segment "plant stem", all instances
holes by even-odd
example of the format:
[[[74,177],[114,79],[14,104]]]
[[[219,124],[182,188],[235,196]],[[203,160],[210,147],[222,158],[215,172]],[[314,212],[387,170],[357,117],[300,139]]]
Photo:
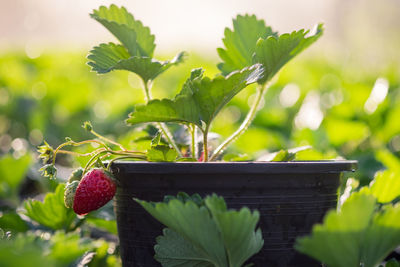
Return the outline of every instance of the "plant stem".
[[[245,119],[237,130],[230,136],[216,149],[214,153],[210,159],[210,161],[216,160],[219,155],[226,149],[228,145],[234,141],[242,134],[246,131],[254,119],[257,112],[262,99],[268,87],[269,87],[267,83],[263,85],[259,85],[257,88],[257,94],[255,99]]]
[[[188,128],[191,133],[191,153],[193,158],[197,159],[197,148],[196,131],[197,129],[195,124],[189,124]]]
[[[112,163],[116,161],[116,160],[125,159],[132,158],[136,158],[138,157],[126,156],[119,156],[121,157],[117,157],[109,161],[107,165],[107,171],[110,171],[111,169],[111,167]]]
[[[152,82],[150,81],[147,82],[143,80],[143,87],[145,95],[146,101],[147,104],[151,99],[152,101],[151,91],[150,91],[152,86]]]
[[[81,153],[72,151],[62,150],[58,150],[57,154],[68,154],[73,156],[77,156],[81,157],[94,155],[95,154],[99,152],[99,151],[103,151],[104,149],[105,148],[101,148],[99,149],[91,152],[85,153]]]
[[[119,147],[123,150],[126,151],[127,149],[125,148],[120,144],[99,134],[92,129],[90,132],[91,133],[100,139],[111,144],[115,145]]]
[[[158,122],[156,124],[157,126],[161,131],[164,136],[167,140],[170,145],[176,150],[180,157],[183,157],[183,155],[173,139],[173,137],[168,128],[164,123]],[[152,98],[151,94],[151,90],[152,82],[150,81],[147,82],[143,81],[143,86],[146,98],[146,102],[149,102]]]
[[[54,150],[54,153],[53,162],[51,163],[55,164],[55,162],[57,154],[61,149],[63,147],[68,145],[77,146],[84,145],[82,144],[96,143],[102,146],[104,146],[105,149],[108,149],[107,145],[100,141],[96,140],[87,140],[79,142],[69,141],[64,143],[60,145]]]
[[[208,125],[203,133],[203,161],[206,162],[208,161]]]
[[[107,150],[103,150],[94,155],[87,163],[84,169],[84,173],[86,173],[91,167],[96,162],[97,158],[101,156],[101,154],[105,153],[111,155],[129,156],[129,158],[143,159],[144,161],[146,158],[146,156],[142,155],[135,155],[129,152],[123,151],[117,151]]]

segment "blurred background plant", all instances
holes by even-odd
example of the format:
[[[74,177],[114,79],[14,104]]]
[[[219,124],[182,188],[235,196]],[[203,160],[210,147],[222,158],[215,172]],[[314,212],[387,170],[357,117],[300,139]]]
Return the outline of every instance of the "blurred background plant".
[[[325,21],[326,34],[319,42],[292,62],[279,74],[266,94],[263,106],[250,129],[234,143],[228,152],[255,159],[279,149],[310,145],[313,149],[298,153],[297,160],[345,158],[359,160],[359,171],[343,179],[342,192],[346,194],[370,183],[376,172],[385,169],[391,160],[400,158],[400,54],[396,52],[400,43],[399,21],[400,3],[394,0],[376,1],[320,1],[309,0],[296,3],[292,1],[227,1],[194,3],[190,8],[185,1],[174,0],[163,3],[155,1],[138,2],[112,1],[119,5],[124,5],[157,36],[159,59],[170,59],[177,51],[186,50],[189,55],[185,63],[173,68],[159,78],[153,86],[154,98],[173,96],[179,89],[192,69],[201,66],[206,69],[206,75],[212,76],[218,73],[216,47],[221,47],[224,27],[231,27],[231,20],[237,14],[254,13],[281,32],[310,26],[320,21]],[[39,266],[38,261],[47,266],[64,266],[80,264],[94,266],[114,266],[119,264],[114,216],[110,205],[85,218],[77,217],[63,207],[61,188],[71,168],[83,164],[68,157],[58,157],[59,177],[54,182],[40,177],[35,149],[45,139],[54,147],[67,135],[76,141],[88,138],[88,134],[80,126],[83,121],[91,121],[98,132],[115,139],[127,146],[144,149],[150,141],[134,142],[145,134],[125,125],[123,121],[134,105],[143,99],[140,79],[126,72],[116,72],[102,77],[90,72],[85,57],[93,45],[110,37],[87,16],[91,10],[110,1],[51,1],[15,0],[2,3],[0,10],[0,230],[0,262],[6,266]],[[240,93],[216,119],[212,131],[221,137],[227,137],[235,130],[243,119],[255,95],[255,87],[250,87]],[[184,5],[186,13],[177,12]],[[24,259],[22,264],[14,262]]]

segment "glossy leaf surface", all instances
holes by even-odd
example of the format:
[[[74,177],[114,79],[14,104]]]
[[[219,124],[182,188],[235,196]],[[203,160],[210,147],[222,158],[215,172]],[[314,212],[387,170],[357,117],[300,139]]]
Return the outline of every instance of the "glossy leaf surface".
[[[210,125],[212,121],[221,109],[237,94],[248,85],[257,81],[261,78],[262,73],[262,69],[260,65],[256,65],[244,69],[239,72],[235,72],[225,78],[221,76],[211,79],[207,77],[202,77],[201,73],[196,68],[189,79],[186,82],[181,92],[172,100],[169,99],[155,100],[150,101],[147,105],[137,106],[135,111],[131,114],[127,121],[128,123],[133,124],[148,122],[170,122],[193,123],[200,127],[203,130]]]

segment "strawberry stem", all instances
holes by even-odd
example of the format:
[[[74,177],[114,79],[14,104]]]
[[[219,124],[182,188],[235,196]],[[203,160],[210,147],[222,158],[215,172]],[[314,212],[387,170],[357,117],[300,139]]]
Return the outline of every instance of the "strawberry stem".
[[[84,169],[84,173],[85,173],[95,164],[97,159],[104,153],[106,153],[106,155],[101,156],[104,157],[102,156],[118,155],[128,157],[130,158],[141,159],[145,160],[146,158],[147,157],[143,154],[145,153],[140,152],[141,155],[136,155],[133,153],[124,151],[120,151],[104,150],[105,151],[101,151],[93,156],[87,163]]]
[[[242,134],[246,131],[254,119],[259,107],[259,106],[268,87],[268,83],[263,85],[259,85],[257,88],[257,94],[255,100],[252,105],[245,119],[237,130],[230,136],[219,146],[217,148],[214,153],[211,157],[210,159],[211,161],[216,160],[219,155],[225,150],[228,145],[234,141]]]
[[[75,156],[90,156],[98,152],[99,150],[100,149],[90,152],[86,153],[82,153],[71,151],[64,150],[60,150],[56,153],[61,154],[67,154]],[[101,150],[104,150],[104,148],[101,148]]]
[[[206,162],[208,161],[208,125],[203,133],[203,161]]]
[[[112,163],[116,161],[116,160],[125,159],[138,159],[138,157],[131,155],[133,156],[123,156],[117,157],[109,161],[107,165],[107,171],[111,171],[111,169]]]
[[[198,159],[197,158],[197,141],[196,139],[197,129],[195,124],[190,124],[189,123],[188,128],[191,134],[191,150],[192,158]]]
[[[168,128],[164,123],[157,122],[156,124],[157,126],[161,131],[164,136],[167,140],[170,145],[176,150],[180,157],[183,157],[183,155],[181,151],[178,147],[173,138],[173,137]],[[151,81],[147,82],[143,81],[143,87],[145,94],[146,98],[146,102],[148,102],[152,99],[151,94],[151,89],[152,83]]]
[[[94,143],[98,144],[102,146],[104,146],[105,149],[109,149],[107,145],[104,143],[100,141],[96,140],[87,140],[79,142],[76,142],[71,140],[69,141],[64,143],[60,145],[55,149],[54,154],[53,160],[52,162],[53,166],[55,163],[56,157],[59,152],[61,149],[62,148],[69,145],[75,146],[79,146],[85,144]]]
[[[99,134],[92,129],[91,128],[90,133],[91,133],[100,139],[104,141],[117,146],[121,148],[121,150],[125,151],[128,150],[121,145],[121,144],[114,141]]]

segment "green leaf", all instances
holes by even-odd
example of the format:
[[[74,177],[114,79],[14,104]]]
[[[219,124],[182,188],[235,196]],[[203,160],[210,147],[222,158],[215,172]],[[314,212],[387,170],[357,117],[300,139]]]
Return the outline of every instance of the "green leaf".
[[[361,257],[365,267],[373,267],[382,262],[387,255],[397,247],[400,245],[400,204],[395,205],[397,206],[388,205],[379,213],[373,218],[372,224],[365,233],[361,247],[362,252]]]
[[[168,227],[164,229],[163,236],[157,238],[157,244],[155,247],[156,254],[155,258],[165,266],[224,266],[241,267],[249,258],[260,250],[263,245],[263,241],[260,230],[255,231],[259,218],[259,213],[256,211],[252,213],[249,209],[243,208],[239,211],[231,210],[227,210],[226,204],[223,198],[216,195],[209,196],[203,201],[199,195],[190,196],[184,193],[181,193],[176,197],[167,196],[164,202],[160,203],[153,203],[137,200],[152,216]]]
[[[24,232],[28,230],[29,228],[27,224],[20,216],[20,215],[14,212],[9,212],[7,213],[0,213],[0,228],[1,228],[7,231],[20,232]]]
[[[399,172],[400,172],[400,159],[387,150],[382,149],[382,150],[377,151],[376,156],[376,158],[380,161],[389,169],[395,170]]]
[[[139,200],[135,200],[154,217],[159,221],[175,232],[179,234],[186,240],[195,246],[197,251],[201,251],[202,252],[197,254],[197,259],[201,261],[209,262],[215,266],[228,266],[223,242],[220,233],[207,208],[205,207],[199,207],[198,205],[191,201],[184,203],[176,199],[173,199],[167,203],[151,203]],[[187,249],[183,244],[180,248]],[[177,266],[172,264],[164,266]],[[179,261],[185,258],[180,258]]]
[[[387,263],[386,261],[385,267],[400,267],[400,263],[396,260],[394,259],[389,260]]]
[[[12,155],[8,154],[0,157],[0,197],[16,197],[17,191],[18,188],[25,177],[25,175],[29,168],[32,162],[32,159],[30,155],[26,155],[16,160]]]
[[[229,260],[229,266],[236,267],[241,267],[245,261],[255,254],[260,251],[264,243],[260,228],[256,232],[255,229],[259,219],[259,214],[256,210],[252,213],[248,208],[243,208],[239,211],[229,210],[228,212],[224,199],[215,195],[205,198],[206,205],[210,210],[214,219],[217,224],[222,236]]]
[[[296,157],[297,153],[303,151],[308,150],[312,148],[311,146],[300,146],[302,147],[298,147],[286,150],[281,150],[276,153],[271,161],[293,161]]]
[[[242,161],[249,161],[253,160],[252,157],[246,154],[238,154],[240,155],[233,153],[223,154],[223,161],[239,162]]]
[[[38,238],[35,234],[31,232],[23,233],[18,233],[17,235],[13,235],[10,240],[6,239],[0,240],[0,262],[2,267],[10,267],[21,266],[26,267],[49,266],[60,266],[56,262],[46,255],[44,254],[47,249],[43,240]]]
[[[223,40],[226,49],[218,48],[218,53],[223,62],[217,65],[224,75],[236,70],[249,66],[255,63],[262,63],[265,71],[263,79],[258,82],[263,84],[270,80],[287,62],[314,42],[322,35],[323,29],[322,24],[318,25],[315,33],[308,36],[309,32],[303,30],[295,31],[290,34],[285,34],[279,35],[270,28],[266,26],[264,20],[258,20],[255,16],[244,15],[246,16],[238,16],[233,22],[233,31],[228,28],[225,29],[225,36]]]
[[[377,209],[374,198],[365,187],[359,192],[354,194],[344,203],[340,212],[331,211],[325,218],[323,224],[314,226],[311,236],[297,239],[296,249],[325,263],[331,267],[357,267],[361,266],[368,267],[374,267],[381,263],[386,256],[400,244],[400,204],[394,206],[390,205],[383,206],[381,210]]]
[[[294,159],[295,155],[292,154],[287,151],[289,150],[281,150],[277,152],[271,161],[289,161]]]
[[[177,196],[168,195],[164,196],[163,202],[166,203],[174,199],[176,199],[184,203],[191,201],[195,203],[199,206],[205,206],[204,200],[203,199],[200,195],[196,193],[191,196],[184,192],[179,192],[177,195]]]
[[[382,172],[377,172],[373,181],[370,186],[370,190],[373,195],[377,198],[378,202],[383,203],[387,203],[392,201],[400,196],[400,171],[396,170],[397,171],[391,170],[386,170]]]
[[[370,136],[370,130],[368,126],[365,122],[359,120],[355,121],[346,120],[342,119],[337,119],[331,118],[323,123],[330,143],[335,146],[342,146],[348,142],[352,142],[358,144]]]
[[[150,28],[143,26],[142,22],[134,19],[133,15],[128,12],[124,7],[119,8],[115,5],[112,5],[108,8],[102,5],[98,10],[94,10],[90,16],[96,20],[109,30],[126,48],[129,52],[131,56],[143,56],[152,57],[155,47],[155,36],[150,33]]]
[[[295,248],[299,251],[308,255],[326,264],[331,267],[360,267],[361,247],[365,232],[371,221],[375,206],[375,201],[374,197],[363,192],[352,194],[349,198],[343,205],[340,212],[336,213],[333,209],[325,216],[323,224],[314,225],[311,236],[298,238],[296,242]]]
[[[169,266],[202,267],[214,267],[214,264],[207,260],[207,256],[200,250],[195,247],[192,243],[188,241],[179,234],[168,228],[164,228],[162,236],[157,237],[157,243],[154,248],[156,254],[155,259],[161,263],[163,267]]]
[[[79,233],[66,233],[62,231],[58,231],[50,238],[50,249],[49,258],[54,259],[62,266],[68,266],[78,259],[84,255],[87,250],[93,249],[93,242],[87,239],[80,237]]]
[[[175,161],[178,155],[177,151],[167,145],[155,145],[157,146],[153,146],[148,150],[147,151],[147,160],[149,161],[162,162],[171,162]]]
[[[48,193],[45,197],[43,202],[35,200],[28,200],[24,202],[24,206],[26,211],[25,213],[28,217],[44,226],[48,227],[55,230],[62,229],[67,230],[73,221],[76,217],[76,215],[72,209],[67,209],[64,205],[64,192],[65,184],[59,184],[56,189],[54,193]]]
[[[294,31],[289,34],[283,34],[278,37],[274,36],[270,36],[264,39],[262,38],[257,41],[253,62],[262,63],[265,71],[264,76],[260,83],[264,83],[268,81],[290,60],[313,43],[323,34],[323,28],[322,24],[318,24],[315,32],[308,37],[309,31],[303,31],[305,30]]]
[[[130,124],[134,124],[146,122],[170,122],[193,123],[200,127],[203,131],[208,128],[212,121],[221,109],[237,94],[248,85],[257,81],[261,78],[262,72],[262,67],[258,64],[248,68],[245,68],[239,72],[234,72],[225,78],[221,76],[211,79],[207,77],[202,78],[202,72],[197,69],[192,72],[191,76],[184,85],[182,91],[173,100],[167,99],[149,101],[148,105],[137,106],[135,111],[131,114],[127,121]]]
[[[100,218],[90,217],[89,216],[86,220],[86,223],[93,226],[107,231],[115,235],[118,235],[116,222],[115,220],[108,220]]]
[[[160,61],[147,57],[143,57],[135,56],[128,59],[119,61],[114,67],[114,69],[127,70],[133,72],[137,74],[146,82],[150,80],[153,80],[159,75],[171,67],[180,63],[184,61],[185,54],[186,53],[182,52],[177,55],[170,61]]]
[[[106,44],[101,44],[91,50],[89,56],[87,57],[90,61],[88,63],[92,68],[92,70],[100,74],[108,73],[113,70],[125,70],[133,72],[140,76],[145,82],[156,79],[155,78],[159,75],[171,67],[184,61],[185,53],[183,52],[179,53],[175,58],[170,61],[159,61],[146,56],[132,56],[131,58],[123,46],[111,43]]]
[[[230,28],[225,28],[223,42],[226,49],[218,48],[217,51],[220,57],[223,61],[223,63],[218,64],[218,67],[224,75],[226,75],[233,71],[242,69],[253,64],[252,58],[256,48],[256,44],[259,38],[265,39],[269,36],[277,36],[277,33],[272,31],[271,27],[266,27],[264,20],[258,20],[255,15],[246,15],[243,16],[239,15],[233,21],[233,32]]]
[[[126,50],[123,46],[112,43],[102,44],[93,48],[87,58],[90,60],[87,64],[92,67],[92,71],[102,74],[109,72],[115,69],[115,66],[120,60],[127,59],[130,57]]]
[[[151,148],[147,150],[147,161],[164,162],[171,162],[175,161],[178,155],[177,151],[169,146],[162,138],[162,134],[159,130],[153,139],[152,138],[151,144]]]

